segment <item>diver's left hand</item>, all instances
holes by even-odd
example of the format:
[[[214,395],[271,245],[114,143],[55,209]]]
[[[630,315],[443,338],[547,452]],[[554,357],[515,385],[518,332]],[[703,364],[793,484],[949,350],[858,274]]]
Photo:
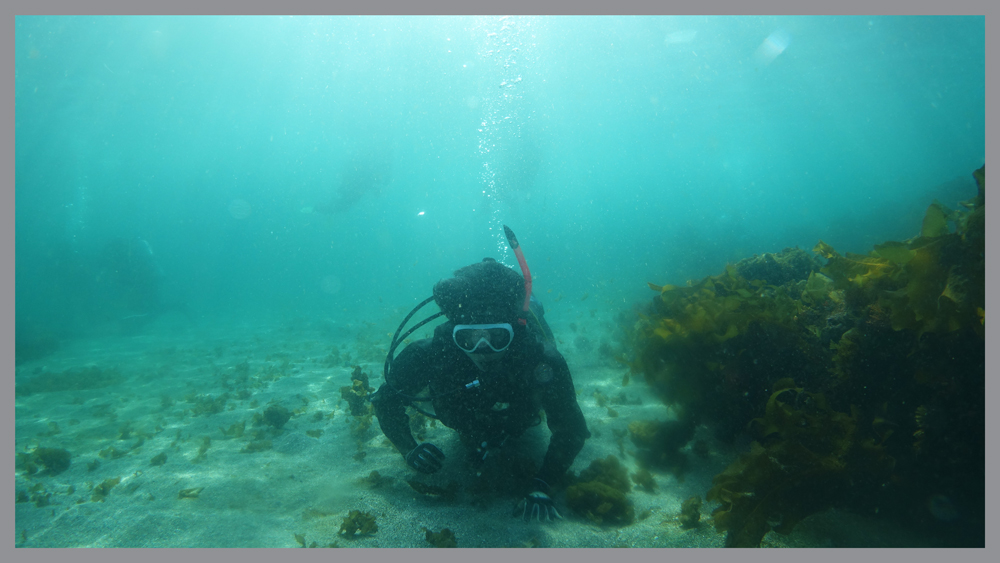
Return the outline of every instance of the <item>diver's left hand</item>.
[[[554,519],[562,519],[562,517],[556,509],[553,501],[546,493],[536,490],[526,495],[520,503],[515,511],[515,517],[520,510],[523,521],[535,520],[541,522],[544,517],[545,522],[550,522]]]

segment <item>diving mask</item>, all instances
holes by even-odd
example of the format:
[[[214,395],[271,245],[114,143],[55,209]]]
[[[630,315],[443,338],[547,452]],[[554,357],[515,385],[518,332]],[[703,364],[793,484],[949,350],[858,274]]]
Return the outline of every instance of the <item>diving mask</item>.
[[[514,332],[510,323],[496,323],[494,324],[464,324],[456,325],[453,329],[453,340],[458,347],[467,353],[486,352],[486,348],[495,352],[502,352],[508,348],[514,337]]]

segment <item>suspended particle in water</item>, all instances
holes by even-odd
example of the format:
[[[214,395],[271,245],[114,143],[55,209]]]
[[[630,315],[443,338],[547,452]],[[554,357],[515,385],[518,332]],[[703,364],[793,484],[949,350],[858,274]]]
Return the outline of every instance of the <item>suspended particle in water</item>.
[[[242,199],[233,199],[230,203],[228,208],[229,212],[235,219],[240,220],[244,219],[250,216],[252,212],[252,208],[248,202]]]
[[[324,292],[332,295],[337,293],[341,290],[342,286],[341,280],[336,276],[331,274],[324,277],[321,282],[321,287]]]

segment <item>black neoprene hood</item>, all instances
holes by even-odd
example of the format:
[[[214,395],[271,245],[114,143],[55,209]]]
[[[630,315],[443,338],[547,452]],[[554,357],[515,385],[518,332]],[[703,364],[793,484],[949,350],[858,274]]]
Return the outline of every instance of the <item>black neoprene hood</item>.
[[[491,258],[485,258],[482,262],[467,266],[455,271],[454,277],[439,281],[433,288],[433,296],[438,306],[451,321],[457,324],[475,324],[509,322],[516,323],[524,298],[525,285],[521,275]]]

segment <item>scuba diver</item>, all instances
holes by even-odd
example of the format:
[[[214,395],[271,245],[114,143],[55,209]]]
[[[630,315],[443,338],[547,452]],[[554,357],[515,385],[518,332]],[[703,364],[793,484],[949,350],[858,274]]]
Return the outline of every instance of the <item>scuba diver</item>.
[[[123,331],[130,333],[136,332],[166,313],[173,312],[179,313],[191,323],[193,320],[185,305],[165,300],[162,295],[162,287],[165,275],[157,260],[149,243],[144,239],[137,237],[119,237],[111,240],[105,245],[100,259],[101,269],[98,279],[106,283],[115,309],[119,315],[118,322]]]
[[[561,518],[551,498],[552,487],[561,480],[590,435],[577,398],[567,361],[556,349],[539,302],[531,296],[531,276],[513,231],[503,226],[524,276],[490,258],[457,270],[452,278],[435,283],[432,295],[410,313],[396,332],[386,361],[385,382],[370,399],[383,432],[413,469],[427,474],[440,470],[446,455],[432,442],[416,443],[405,410],[407,405],[457,431],[472,465],[478,469],[492,452],[541,422],[540,409],[544,411],[551,438],[539,471],[526,488],[528,492],[517,508],[524,520]],[[408,334],[442,314],[448,320],[435,328],[433,337],[412,342],[393,360],[394,350]],[[400,336],[401,330],[418,309],[433,299],[441,310]],[[431,403],[433,414],[424,410],[417,403]]]
[[[118,237],[110,241],[105,245],[102,256],[103,273],[101,277],[109,279],[115,288],[117,296],[127,310],[136,314],[148,314],[160,307],[160,288],[164,274],[153,254],[152,249],[147,241],[138,237]]]

